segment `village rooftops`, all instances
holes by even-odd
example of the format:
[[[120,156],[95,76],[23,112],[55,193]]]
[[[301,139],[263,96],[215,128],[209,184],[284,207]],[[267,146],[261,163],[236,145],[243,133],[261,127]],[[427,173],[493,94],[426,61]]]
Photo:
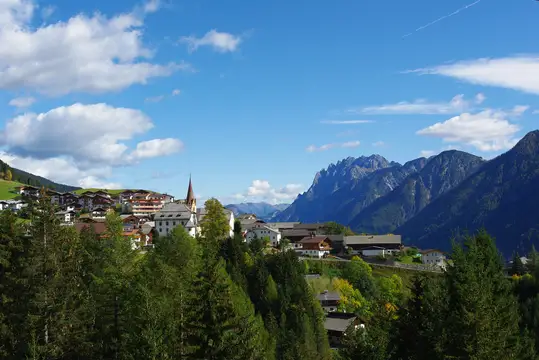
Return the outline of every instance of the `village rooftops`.
[[[318,230],[323,228],[326,225],[323,223],[299,223],[294,226],[294,229],[314,230]]]
[[[269,222],[271,223],[266,223],[267,226],[277,229],[281,230],[288,229],[294,229],[295,227],[296,226],[300,224],[299,222],[272,222],[274,223]]]
[[[75,223],[74,226],[77,231],[80,232],[84,229],[89,229],[90,231],[92,228],[97,235],[102,235],[106,230],[106,224],[103,222],[96,222],[94,223]]]
[[[173,203],[166,203],[160,211],[155,214],[154,219],[157,220],[189,220],[191,217],[191,211],[185,204]]]
[[[324,291],[316,296],[319,301],[340,301],[341,299],[340,294],[336,292],[334,292]]]
[[[303,238],[300,242],[300,243],[305,244],[318,244],[322,242],[327,242],[328,240],[330,241],[329,237],[324,235],[319,235],[321,236],[307,236]]]
[[[389,244],[400,245],[401,243],[401,235],[358,235],[354,236],[348,236],[344,237],[344,242],[348,245],[362,245],[377,246],[385,244]]]

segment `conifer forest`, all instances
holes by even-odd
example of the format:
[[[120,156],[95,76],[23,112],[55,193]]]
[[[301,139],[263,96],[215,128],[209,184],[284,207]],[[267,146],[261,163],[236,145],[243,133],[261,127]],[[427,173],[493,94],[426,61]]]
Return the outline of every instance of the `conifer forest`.
[[[205,205],[207,213],[201,225],[201,236],[191,237],[180,225],[170,236],[155,238],[153,248],[142,251],[134,248],[122,236],[122,221],[115,213],[107,216],[105,233],[98,237],[90,228],[79,232],[70,226],[61,226],[55,215],[55,209],[46,201],[29,207],[29,221],[22,222],[10,211],[0,212],[0,359],[62,360],[73,359],[124,359],[285,360],[299,359],[326,360],[371,359],[375,360],[498,359],[537,359],[539,346],[539,261],[534,249],[525,265],[517,255],[512,268],[506,269],[493,239],[483,230],[454,245],[449,266],[441,273],[418,272],[409,278],[397,273],[379,275],[359,257],[335,266],[299,259],[293,250],[269,251],[262,238],[245,243],[238,221],[232,237],[221,203],[211,198]],[[324,325],[325,315],[316,295],[327,288],[341,294],[340,311],[356,314],[364,326],[348,328],[339,347],[331,348]],[[320,273],[320,278],[309,280],[305,274]]]

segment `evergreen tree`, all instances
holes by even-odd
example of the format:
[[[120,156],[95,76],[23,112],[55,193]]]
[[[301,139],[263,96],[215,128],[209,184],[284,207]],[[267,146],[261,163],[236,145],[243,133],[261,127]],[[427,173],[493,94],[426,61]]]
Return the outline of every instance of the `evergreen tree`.
[[[511,291],[511,285],[504,276],[501,257],[496,248],[492,239],[485,231],[481,231],[474,237],[467,237],[463,247],[455,246],[452,257],[454,264],[447,271],[446,279],[449,302],[445,320],[446,328],[449,333],[444,351],[445,356],[457,358],[465,358],[481,360],[502,358],[507,359],[518,359],[522,350],[519,340],[519,318],[517,302]]]
[[[24,271],[26,264],[26,259],[28,248],[30,244],[27,238],[23,236],[24,231],[13,212],[9,211],[4,211],[0,213],[0,358],[7,359],[16,359],[24,357],[25,335],[25,316],[27,313],[28,296],[24,282]]]

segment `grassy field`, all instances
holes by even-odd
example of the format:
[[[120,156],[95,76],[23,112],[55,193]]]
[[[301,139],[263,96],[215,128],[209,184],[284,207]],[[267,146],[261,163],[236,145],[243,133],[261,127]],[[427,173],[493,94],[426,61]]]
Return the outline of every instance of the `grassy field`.
[[[0,200],[7,200],[17,198],[15,197],[20,196],[16,193],[14,188],[18,186],[22,186],[23,184],[14,181],[10,181],[0,180]]]

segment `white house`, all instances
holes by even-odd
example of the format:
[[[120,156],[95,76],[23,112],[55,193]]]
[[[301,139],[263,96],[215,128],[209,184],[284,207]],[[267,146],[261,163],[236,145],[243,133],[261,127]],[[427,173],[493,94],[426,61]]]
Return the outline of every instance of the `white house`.
[[[58,211],[60,212],[56,212],[56,215],[61,222],[67,224],[71,224],[74,222],[75,218],[75,212],[73,211]]]
[[[179,226],[183,226],[190,235],[194,237],[197,232],[197,214],[185,204],[175,203],[167,203],[162,207],[160,211],[155,214],[154,219],[155,227],[160,237],[161,236],[166,236],[170,234],[175,227]]]
[[[421,251],[421,255],[422,263],[424,264],[442,267],[443,268],[445,268],[447,259],[446,255],[443,251],[435,249],[431,249],[427,250]]]
[[[250,242],[256,238],[262,239],[266,237],[269,238],[270,244],[275,247],[278,246],[281,240],[281,234],[279,230],[266,226],[264,224],[260,224],[256,226],[247,231],[246,236],[246,242]]]
[[[321,258],[329,254],[331,250],[331,241],[329,237],[325,235],[315,236],[313,232],[311,235],[304,238],[296,244],[295,244],[294,248],[297,254],[301,256],[312,257],[317,258]]]

